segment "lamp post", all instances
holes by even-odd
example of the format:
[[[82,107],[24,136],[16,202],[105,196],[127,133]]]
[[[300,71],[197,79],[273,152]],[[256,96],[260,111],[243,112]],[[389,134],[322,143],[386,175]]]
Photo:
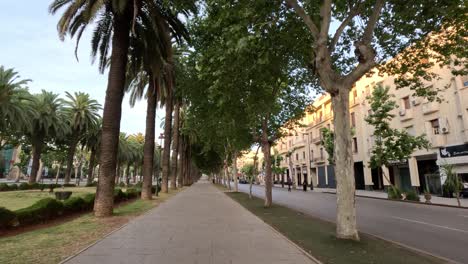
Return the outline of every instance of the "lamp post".
[[[163,171],[162,170],[162,142],[164,138],[164,134],[162,133],[161,132],[158,138],[160,139],[159,152],[159,171]],[[159,188],[159,173],[158,171],[158,175],[156,175],[156,196],[158,196]]]

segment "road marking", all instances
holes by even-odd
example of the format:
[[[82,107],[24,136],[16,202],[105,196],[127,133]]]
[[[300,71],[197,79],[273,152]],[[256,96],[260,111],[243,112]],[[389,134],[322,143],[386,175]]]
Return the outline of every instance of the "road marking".
[[[468,231],[460,229],[444,226],[433,224],[425,222],[409,219],[397,217],[393,217],[392,215],[392,219],[393,218],[410,222],[427,225],[430,226],[436,227],[444,229],[446,229],[454,231],[466,233],[468,234]]]

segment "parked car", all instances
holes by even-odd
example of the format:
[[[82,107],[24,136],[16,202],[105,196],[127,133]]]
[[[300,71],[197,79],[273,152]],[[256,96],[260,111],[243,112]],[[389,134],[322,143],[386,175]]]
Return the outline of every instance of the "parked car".
[[[460,196],[464,198],[468,198],[468,182],[464,182],[463,184],[463,188],[461,192],[460,191]]]
[[[249,182],[245,179],[239,179],[239,183],[242,184],[246,184]]]

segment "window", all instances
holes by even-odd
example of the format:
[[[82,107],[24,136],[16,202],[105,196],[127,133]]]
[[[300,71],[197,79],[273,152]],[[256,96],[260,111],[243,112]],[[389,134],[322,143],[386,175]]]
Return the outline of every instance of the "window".
[[[299,160],[299,156],[297,152],[296,155],[296,161]]]
[[[439,124],[439,120],[437,119],[435,119],[430,121],[432,129],[432,131],[434,135],[438,135],[440,132],[439,128],[440,128]]]
[[[292,145],[291,141],[289,141],[289,147],[293,146]]]
[[[320,158],[323,159],[323,148],[320,148]]]
[[[357,91],[355,88],[353,91],[353,104],[357,103],[356,102],[357,96]]]
[[[402,98],[404,109],[409,109],[411,108],[410,101],[409,97],[408,96],[403,98]]]
[[[353,128],[356,127],[355,113],[353,111],[351,114],[351,125]]]
[[[319,116],[319,120],[321,123],[322,119],[322,111],[320,111],[318,112]]]
[[[358,153],[358,150],[357,139],[355,136],[353,139],[353,147],[354,153]]]
[[[365,94],[366,96],[370,96],[370,87],[371,86],[367,85],[365,87]]]
[[[329,124],[327,124],[328,131],[329,130],[331,129],[331,125]]]
[[[314,158],[314,154],[313,150],[311,150],[310,157],[311,160],[315,159]]]
[[[303,158],[305,161],[306,158],[305,151],[303,151]]]

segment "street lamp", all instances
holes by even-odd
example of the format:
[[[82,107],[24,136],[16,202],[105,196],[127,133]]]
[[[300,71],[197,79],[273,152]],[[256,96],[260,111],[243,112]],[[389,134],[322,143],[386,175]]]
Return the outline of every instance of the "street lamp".
[[[162,133],[161,132],[158,138],[160,139],[159,152],[159,166],[161,173],[162,171],[162,142],[164,138],[164,134]],[[159,171],[157,176],[156,174],[156,196],[158,196],[159,188]]]

